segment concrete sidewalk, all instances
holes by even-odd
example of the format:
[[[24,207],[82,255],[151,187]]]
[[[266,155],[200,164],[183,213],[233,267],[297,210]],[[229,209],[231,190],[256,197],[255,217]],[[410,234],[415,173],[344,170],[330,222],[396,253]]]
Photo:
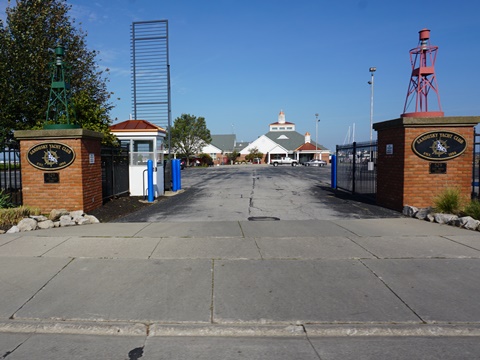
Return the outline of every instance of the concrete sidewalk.
[[[36,359],[58,359],[46,350],[37,354],[39,347],[56,346],[59,352],[77,350],[86,343],[106,351],[104,359],[183,359],[187,358],[224,359],[228,358],[273,359],[373,359],[388,358],[389,351],[398,355],[399,346],[405,350],[405,359],[417,358],[412,351],[422,349],[433,358],[471,358],[480,357],[480,286],[480,233],[408,218],[393,219],[298,221],[256,221],[157,223],[111,223],[42,230],[26,233],[0,235],[0,358],[8,352],[8,359],[22,359],[34,354]],[[374,350],[379,343],[385,349],[376,357]]]

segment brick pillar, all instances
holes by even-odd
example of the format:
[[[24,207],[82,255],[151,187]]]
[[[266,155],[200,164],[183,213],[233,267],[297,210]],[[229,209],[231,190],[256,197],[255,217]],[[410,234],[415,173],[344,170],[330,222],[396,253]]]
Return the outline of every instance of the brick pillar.
[[[378,133],[377,184],[377,204],[389,208],[401,211],[405,205],[420,207],[428,207],[433,205],[433,199],[447,188],[458,188],[463,196],[470,198],[472,189],[472,165],[474,150],[474,128],[480,121],[480,117],[443,117],[421,118],[406,117],[377,123],[373,127]],[[440,149],[433,148],[439,142]],[[465,141],[464,150],[462,147]]]
[[[102,191],[101,144],[103,134],[84,129],[63,129],[61,130],[46,130],[16,131],[15,136],[20,142],[21,168],[23,201],[24,205],[40,208],[42,213],[48,213],[53,209],[82,210],[86,212],[102,206]]]

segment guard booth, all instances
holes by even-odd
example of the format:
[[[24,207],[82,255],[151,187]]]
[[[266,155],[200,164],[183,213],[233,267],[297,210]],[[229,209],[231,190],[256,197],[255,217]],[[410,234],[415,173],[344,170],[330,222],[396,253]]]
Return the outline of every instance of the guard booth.
[[[128,146],[130,154],[129,165],[129,187],[130,195],[135,196],[148,196],[147,160],[152,160],[154,165],[154,174],[153,179],[155,192],[154,197],[160,196],[164,194],[164,142],[166,134],[166,130],[147,121],[143,120],[129,120],[110,126],[110,130],[116,136],[123,146]]]

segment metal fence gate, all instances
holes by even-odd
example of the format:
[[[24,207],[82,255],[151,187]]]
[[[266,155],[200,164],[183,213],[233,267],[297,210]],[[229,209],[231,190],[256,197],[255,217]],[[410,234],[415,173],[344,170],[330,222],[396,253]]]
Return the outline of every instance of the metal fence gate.
[[[13,205],[18,206],[22,205],[22,187],[20,165],[20,151],[18,142],[14,141],[10,141],[7,143],[0,144],[0,189],[1,193],[8,196],[9,202]]]
[[[375,200],[376,196],[376,192],[377,170],[376,166],[377,158],[377,141],[373,142],[354,142],[353,144],[339,145],[336,146],[336,187],[343,190]]]
[[[116,196],[127,194],[129,191],[129,152],[127,147],[108,147],[102,146],[101,150],[102,172],[102,194],[103,200]]]

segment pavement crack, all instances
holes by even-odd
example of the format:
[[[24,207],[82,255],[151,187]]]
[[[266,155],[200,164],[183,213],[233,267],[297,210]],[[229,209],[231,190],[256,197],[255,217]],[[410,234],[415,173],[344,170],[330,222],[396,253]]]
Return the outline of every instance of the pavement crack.
[[[254,195],[255,191],[256,181],[255,172],[254,175],[252,179],[252,189],[250,194],[249,203],[248,215],[252,214],[251,213],[251,209],[253,208],[254,200]]]
[[[314,352],[318,358],[320,360],[322,360],[322,358],[315,347],[311,341],[311,340],[307,331],[307,330],[303,324],[301,324],[297,326],[301,326],[305,335],[306,340],[307,340],[311,347]]]
[[[2,355],[0,359],[5,359],[10,355],[12,354],[19,348],[28,340],[29,340],[31,336],[29,336],[29,337],[19,344],[12,350],[10,350],[6,352]]]
[[[240,230],[242,234],[242,238],[245,238],[245,234],[240,221],[238,221],[238,223]]]
[[[375,254],[369,250],[365,247],[358,243],[350,237],[346,236],[347,239],[351,241],[358,246],[364,250],[369,253],[377,259],[380,259],[380,257],[379,257]]]
[[[253,239],[259,253],[261,260],[266,260],[263,258],[263,254],[262,256],[260,245],[259,247],[258,243],[256,239]]]
[[[40,257],[42,257],[46,255],[46,254],[59,247],[71,239],[71,237],[67,237],[65,240],[59,243],[46,251],[39,256]]]
[[[152,259],[151,258],[155,252],[156,250],[159,246],[162,240],[163,239],[159,239],[159,240],[150,254],[149,253],[148,259]]]
[[[56,273],[42,286],[24,303],[8,318],[14,321],[15,317],[16,312],[17,313],[27,304],[34,298],[54,279],[66,268],[76,259],[74,258],[73,258],[66,264]]]
[[[358,261],[364,266],[376,277],[381,281],[388,290],[392,292],[392,294],[396,297],[414,314],[423,324],[428,324],[426,323],[428,322],[421,318],[421,316],[410,306],[386,283],[380,276],[365,263],[360,259]]]
[[[212,273],[211,278],[211,296],[210,315],[210,323],[213,324],[214,322],[214,284],[215,264],[215,259],[212,259],[212,263],[211,272]]]

